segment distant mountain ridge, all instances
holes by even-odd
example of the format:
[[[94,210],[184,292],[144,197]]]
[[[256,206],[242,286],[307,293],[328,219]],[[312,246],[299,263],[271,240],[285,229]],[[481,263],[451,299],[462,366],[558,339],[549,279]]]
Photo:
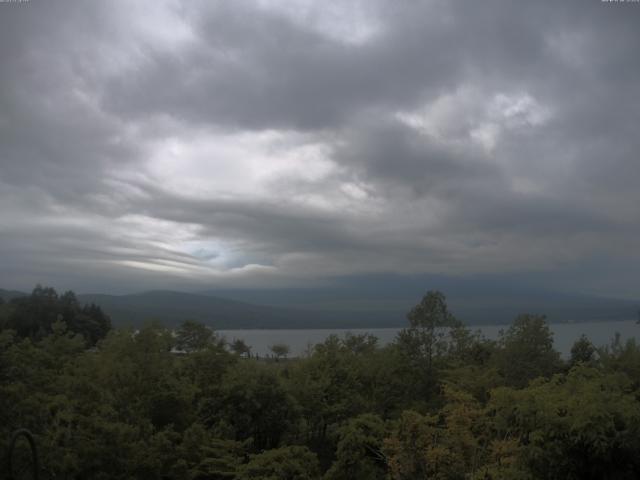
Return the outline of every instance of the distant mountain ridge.
[[[379,321],[390,326],[406,325],[406,314],[420,299],[427,290],[440,290],[445,293],[449,307],[456,317],[469,325],[496,324],[509,324],[520,313],[544,314],[551,323],[598,321],[637,320],[639,301],[576,293],[554,291],[488,276],[465,279],[442,276],[378,276],[371,276],[363,279],[352,279],[342,285],[320,288],[240,289],[222,289],[205,291],[201,293],[247,302],[280,307],[285,306],[306,310],[370,315],[372,326],[379,326]]]
[[[195,293],[160,290],[125,295],[83,294],[77,296],[82,303],[95,303],[111,316],[114,325],[139,325],[148,320],[157,320],[173,327],[185,319],[201,321],[217,329],[294,329],[317,328],[369,328],[400,327],[406,325],[406,312],[422,298],[418,291],[389,290],[365,287],[361,288],[332,287],[311,289],[218,290]],[[505,292],[486,289],[475,292],[471,289],[451,287],[452,293],[445,291],[450,308],[455,315],[468,325],[494,324],[508,324],[520,313],[546,314],[550,322],[565,322],[631,320],[637,319],[638,303],[633,301],[584,295],[511,289]],[[27,294],[22,292],[0,289],[0,297],[6,300]]]
[[[19,297],[28,295],[29,294],[23,292],[11,290],[8,290],[0,289],[0,298],[1,298],[6,301],[10,301],[11,299]]]
[[[115,295],[93,294],[78,295],[79,300],[85,303],[97,303],[109,314],[116,325],[121,324],[137,325],[146,320],[154,319],[170,325],[175,325],[186,319],[201,321],[217,329],[261,329],[338,328],[342,326],[354,328],[367,326],[366,318],[360,315],[356,315],[349,319],[341,314],[328,314],[318,311],[260,305],[215,296],[172,291],[151,291],[130,295]]]

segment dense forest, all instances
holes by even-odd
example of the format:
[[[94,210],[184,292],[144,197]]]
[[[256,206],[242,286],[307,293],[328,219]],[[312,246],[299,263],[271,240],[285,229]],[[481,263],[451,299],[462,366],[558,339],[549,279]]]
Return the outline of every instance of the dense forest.
[[[615,336],[608,346],[596,347],[585,338],[578,338],[566,360],[553,349],[553,339],[543,316],[520,314],[493,342],[469,330],[452,315],[441,292],[430,291],[408,314],[408,325],[389,346],[381,347],[371,335],[332,336],[300,358],[256,359],[240,341],[231,346],[203,324],[186,320],[174,331],[152,322],[137,330],[111,327],[108,315],[95,305],[81,305],[71,291],[60,296],[53,289],[37,287],[31,295],[0,304],[0,451],[4,456],[12,430],[28,428],[35,436],[40,456],[41,478],[84,479],[370,480],[461,479],[628,479],[640,477],[640,347],[632,339],[624,344]]]

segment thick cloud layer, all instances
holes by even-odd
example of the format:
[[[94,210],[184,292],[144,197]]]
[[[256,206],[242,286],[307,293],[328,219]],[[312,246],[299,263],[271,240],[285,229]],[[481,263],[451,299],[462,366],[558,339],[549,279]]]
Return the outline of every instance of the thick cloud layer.
[[[486,2],[267,1],[31,2],[0,3],[0,269],[4,286],[25,288],[39,281],[79,290],[126,291],[160,287],[312,285],[334,277],[373,274],[515,275],[578,290],[633,296],[639,292],[630,281],[640,262],[640,160],[640,93],[640,4],[596,1]]]

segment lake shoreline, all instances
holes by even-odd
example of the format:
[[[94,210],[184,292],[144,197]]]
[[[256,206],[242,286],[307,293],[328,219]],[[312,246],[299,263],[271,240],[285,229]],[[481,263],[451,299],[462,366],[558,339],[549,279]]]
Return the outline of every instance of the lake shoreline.
[[[227,340],[242,339],[252,348],[252,353],[262,356],[266,356],[271,354],[269,346],[279,343],[283,343],[291,347],[291,356],[299,356],[305,354],[310,345],[314,345],[324,342],[328,336],[333,334],[341,336],[347,333],[360,334],[369,334],[377,337],[380,346],[387,345],[395,339],[397,332],[407,327],[343,328],[299,329],[223,329],[216,332]],[[600,347],[610,344],[618,331],[623,341],[630,338],[636,338],[640,340],[640,327],[635,320],[612,320],[608,321],[599,321],[548,323],[554,337],[554,347],[564,356],[568,355],[573,344],[582,334],[588,337],[596,346]],[[467,326],[472,332],[479,331],[487,338],[495,340],[499,337],[500,331],[508,328],[510,324],[487,324]]]

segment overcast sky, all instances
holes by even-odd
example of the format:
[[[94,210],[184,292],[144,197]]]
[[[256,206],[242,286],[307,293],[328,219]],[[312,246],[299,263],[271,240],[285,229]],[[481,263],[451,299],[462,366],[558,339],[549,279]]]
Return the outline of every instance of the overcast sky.
[[[566,1],[184,1],[28,1],[0,4],[0,288],[29,288],[38,282],[82,292],[230,286],[317,285],[338,277],[395,274],[491,275],[523,279],[577,291],[640,297],[640,3],[609,3],[598,0]]]

